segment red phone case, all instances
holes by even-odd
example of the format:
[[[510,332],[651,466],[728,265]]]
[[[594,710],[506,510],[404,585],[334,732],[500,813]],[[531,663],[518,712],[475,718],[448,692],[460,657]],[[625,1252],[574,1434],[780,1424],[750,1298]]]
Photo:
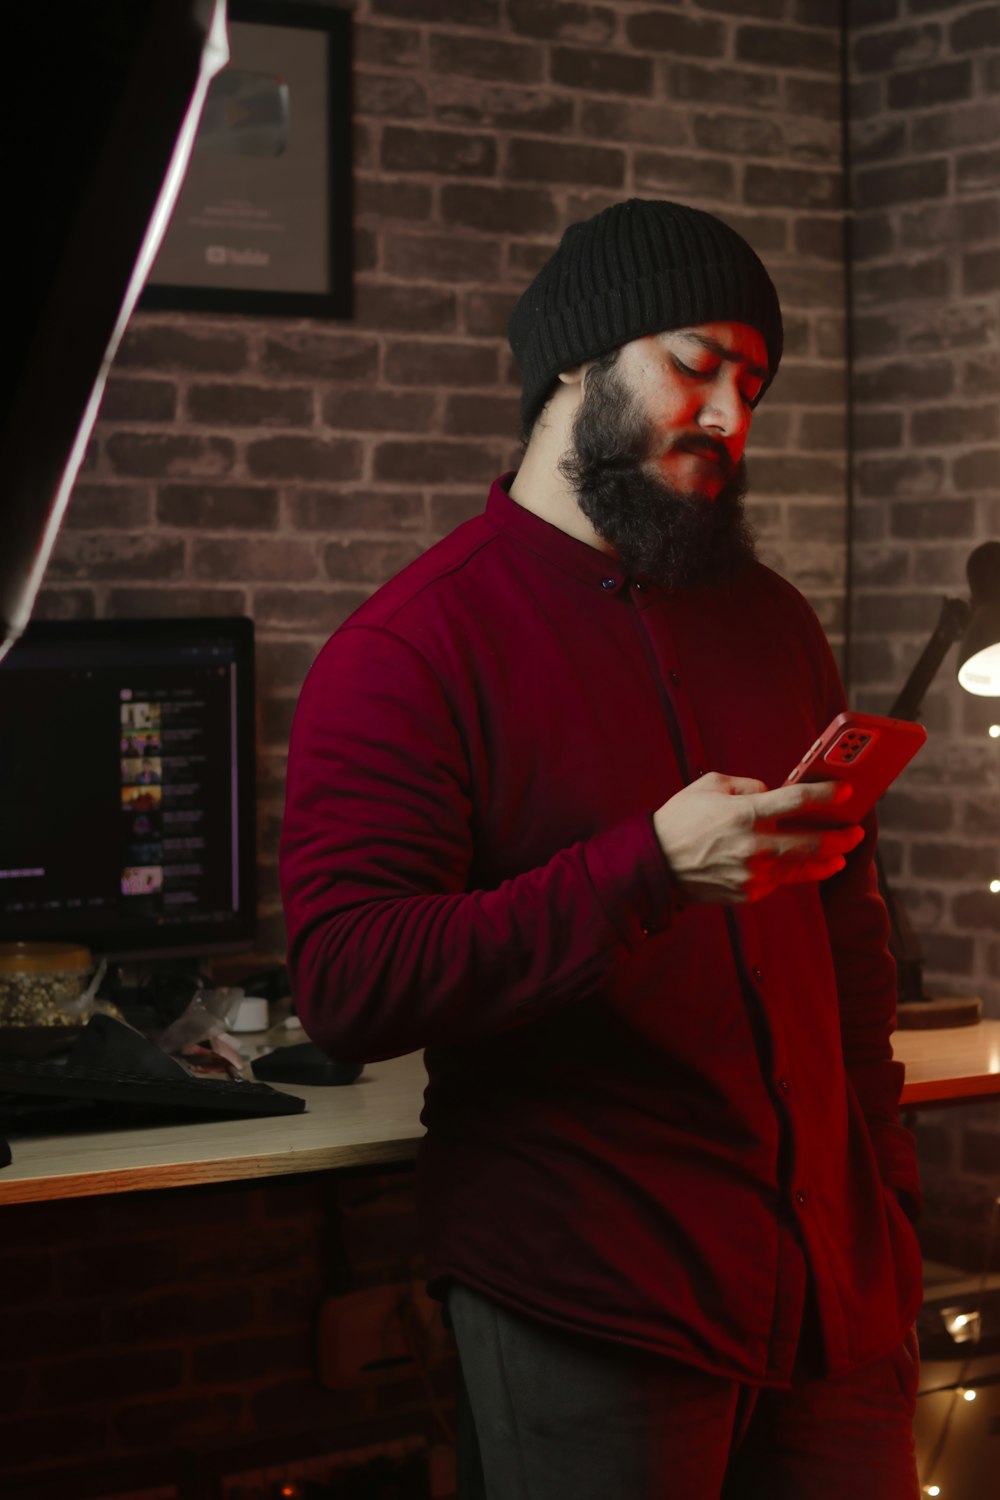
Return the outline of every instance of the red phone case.
[[[927,733],[922,725],[907,721],[849,711],[838,714],[786,779],[786,785],[807,781],[845,780],[853,787],[851,799],[798,816],[811,824],[849,825],[859,823],[926,741]]]

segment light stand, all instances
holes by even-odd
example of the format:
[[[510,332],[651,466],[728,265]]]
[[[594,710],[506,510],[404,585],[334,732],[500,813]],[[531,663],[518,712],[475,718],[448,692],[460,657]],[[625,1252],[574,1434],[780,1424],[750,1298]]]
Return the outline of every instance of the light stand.
[[[918,717],[924,697],[951,646],[960,641],[957,677],[964,689],[978,696],[1000,696],[1000,542],[990,541],[978,546],[968,558],[966,571],[970,589],[970,601],[944,597],[936,627],[891,708],[888,716],[913,722]],[[893,892],[880,858],[875,854],[879,885],[890,917],[890,947],[897,964],[898,984],[898,1023],[901,1028],[925,1028],[974,1024],[981,1017],[981,1001],[976,998],[929,998],[924,994],[922,974],[924,955],[904,909]]]

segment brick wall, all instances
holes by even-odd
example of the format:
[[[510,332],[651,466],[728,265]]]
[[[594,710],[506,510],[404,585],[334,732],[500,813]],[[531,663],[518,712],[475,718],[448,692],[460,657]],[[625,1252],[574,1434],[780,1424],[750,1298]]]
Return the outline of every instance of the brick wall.
[[[350,324],[142,313],[135,317],[112,373],[97,430],[41,595],[39,614],[64,617],[247,611],[256,621],[260,658],[262,957],[283,952],[274,864],[288,726],[302,676],[326,635],[382,581],[483,503],[488,481],[517,460],[517,385],[503,333],[510,305],[569,222],[627,194],[676,196],[718,212],[744,232],[772,267],[786,311],[786,363],[757,420],[753,442],[754,510],[767,557],[803,585],[836,641],[842,626],[845,502],[839,35],[827,0],[717,0],[665,6],[654,0],[359,0],[356,33],[356,315]],[[402,1432],[428,1416],[423,1386],[411,1379],[327,1394],[313,1378],[312,1328],[330,1267],[329,1184],[296,1181],[10,1209],[1,1257],[0,1378],[6,1413],[0,1427],[7,1487],[87,1461],[119,1474],[149,1475],[165,1452],[239,1443],[254,1434],[325,1424],[347,1443],[380,1424]],[[414,1263],[408,1178],[391,1213],[376,1178],[353,1188],[371,1206],[349,1219],[350,1261],[362,1282],[393,1282]],[[446,1405],[454,1377],[447,1362],[435,1377]]]
[[[503,333],[509,308],[568,223],[628,194],[679,197],[720,213],[746,234],[774,271],[786,314],[786,361],[757,421],[752,447],[753,507],[767,558],[802,585],[836,639],[841,626],[845,492],[839,53],[836,6],[821,0],[699,0],[671,6],[637,0],[359,0],[356,15],[356,315],[350,323],[139,313],[115,363],[90,455],[45,582],[39,612],[50,616],[246,612],[256,620],[260,649],[262,957],[284,949],[274,866],[287,732],[301,678],[326,635],[379,583],[483,504],[489,480],[517,462],[517,383]]]
[[[1000,537],[997,479],[1000,438],[1000,5],[905,0],[857,0],[850,37],[854,296],[857,531],[853,640],[858,705],[886,710],[937,620],[941,595],[968,596],[964,562],[979,541]],[[952,654],[925,702],[931,741],[882,806],[883,851],[928,955],[927,988],[932,993],[980,994],[988,1015],[1000,1016],[1000,896],[989,893],[989,881],[1000,876],[1000,740],[990,740],[986,728],[1000,719],[997,700],[975,700],[956,686]],[[919,1139],[929,1206],[923,1232],[928,1253],[979,1268],[1000,1158],[1000,1124],[995,1106],[919,1119]]]
[[[123,1495],[156,1483],[181,1482],[184,1495],[215,1496],[209,1476],[298,1457],[371,1447],[394,1437],[422,1437],[429,1447],[444,1441],[416,1363],[366,1375],[347,1388],[327,1389],[317,1380],[316,1335],[318,1309],[327,1293],[407,1281],[419,1267],[410,1169],[330,1174],[8,1207],[0,1259],[0,1485],[7,1500]],[[446,1422],[452,1417],[456,1364],[450,1340],[425,1373]]]

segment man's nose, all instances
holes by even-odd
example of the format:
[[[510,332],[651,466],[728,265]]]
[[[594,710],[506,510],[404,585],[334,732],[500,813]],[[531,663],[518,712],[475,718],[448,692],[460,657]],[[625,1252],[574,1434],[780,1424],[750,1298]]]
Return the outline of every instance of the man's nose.
[[[708,392],[699,416],[700,425],[706,430],[724,438],[730,443],[735,439],[745,441],[750,425],[752,415],[735,381],[722,381],[714,384]]]

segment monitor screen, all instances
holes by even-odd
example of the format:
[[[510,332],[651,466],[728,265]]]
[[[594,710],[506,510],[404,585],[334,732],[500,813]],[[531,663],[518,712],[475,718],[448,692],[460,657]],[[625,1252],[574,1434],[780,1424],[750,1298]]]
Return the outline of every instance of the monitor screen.
[[[252,946],[255,918],[255,813],[253,625],[247,618],[48,622],[30,625],[0,666],[0,941],[75,940],[108,957],[127,958],[238,951]]]

